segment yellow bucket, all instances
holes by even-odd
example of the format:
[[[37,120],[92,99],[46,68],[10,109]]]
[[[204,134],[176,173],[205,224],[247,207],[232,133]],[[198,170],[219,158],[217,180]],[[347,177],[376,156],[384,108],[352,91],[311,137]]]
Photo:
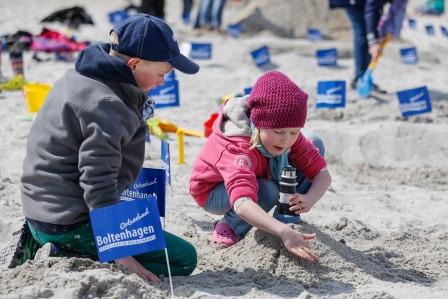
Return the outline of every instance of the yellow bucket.
[[[52,85],[51,84],[39,83],[26,83],[23,88],[29,112],[34,113],[39,111],[52,87]]]

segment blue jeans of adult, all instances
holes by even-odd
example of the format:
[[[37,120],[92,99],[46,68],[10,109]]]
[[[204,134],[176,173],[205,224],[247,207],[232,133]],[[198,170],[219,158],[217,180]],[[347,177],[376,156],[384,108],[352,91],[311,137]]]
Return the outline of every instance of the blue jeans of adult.
[[[214,29],[219,29],[221,26],[222,20],[222,16],[224,7],[226,0],[214,0],[212,1],[211,14],[211,27]]]
[[[226,189],[224,183],[220,183],[210,192],[207,203],[203,208],[208,212],[217,215],[224,215],[224,220],[232,229],[237,236],[241,238],[245,236],[252,227],[252,226],[243,220],[230,206],[230,199]],[[259,189],[258,192],[258,204],[264,211],[269,212],[276,204],[279,197],[279,186],[277,182],[266,178],[258,178],[257,180]],[[297,174],[297,193],[303,194],[307,193],[313,183],[310,181],[298,171]],[[307,136],[319,150],[321,156],[324,156],[325,150],[322,140],[314,134]]]
[[[211,0],[201,0],[198,9],[198,15],[197,13],[196,21],[194,27],[197,28],[203,28],[205,25],[210,24],[211,20],[211,12],[213,1]]]
[[[367,69],[368,65],[370,61],[371,57],[368,50],[368,43],[367,38],[366,25],[364,17],[364,7],[347,7],[345,9],[352,26],[353,34],[354,53],[355,65],[355,75],[354,77],[355,81],[363,75]]]

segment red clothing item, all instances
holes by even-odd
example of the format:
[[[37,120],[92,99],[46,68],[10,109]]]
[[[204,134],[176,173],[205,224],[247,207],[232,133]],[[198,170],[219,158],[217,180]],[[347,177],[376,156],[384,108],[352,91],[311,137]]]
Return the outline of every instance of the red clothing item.
[[[250,138],[245,136],[236,136],[226,137],[220,128],[223,116],[221,111],[213,126],[213,131],[194,162],[190,179],[190,193],[197,202],[199,206],[204,207],[207,201],[209,193],[219,183],[224,182],[225,186],[230,198],[230,204],[232,208],[235,201],[242,197],[250,197],[254,202],[258,202],[258,187],[257,178],[261,177],[266,178],[270,178],[268,158],[264,157],[257,149],[251,149]],[[295,167],[306,177],[311,181],[326,165],[326,161],[319,154],[319,150],[306,138],[300,133],[296,141],[291,148],[289,155],[289,161],[291,165]]]

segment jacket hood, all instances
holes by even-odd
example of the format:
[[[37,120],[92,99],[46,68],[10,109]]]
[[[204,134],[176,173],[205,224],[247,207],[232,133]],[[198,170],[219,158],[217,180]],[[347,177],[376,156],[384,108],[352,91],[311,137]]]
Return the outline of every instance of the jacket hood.
[[[75,64],[75,69],[80,73],[85,76],[102,80],[111,81],[116,81],[131,84],[138,87],[137,83],[134,78],[132,72],[125,62],[119,58],[109,55],[110,44],[91,44],[81,52]]]
[[[235,136],[251,136],[252,132],[251,123],[249,116],[249,110],[247,102],[248,95],[243,97],[233,97],[226,102],[223,108],[222,113],[223,114],[222,121],[220,125],[221,130],[224,135],[228,137]]]

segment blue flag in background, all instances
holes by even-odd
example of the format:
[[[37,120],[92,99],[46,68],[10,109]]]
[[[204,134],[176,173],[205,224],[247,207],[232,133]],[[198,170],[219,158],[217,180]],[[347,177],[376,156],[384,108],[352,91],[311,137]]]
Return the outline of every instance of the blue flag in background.
[[[116,25],[129,17],[129,14],[124,10],[119,10],[115,11],[108,13],[109,22],[113,25],[115,26]]]
[[[401,113],[403,117],[406,117],[419,114],[431,112],[432,110],[431,103],[428,90],[426,86],[421,87],[397,92],[397,96],[399,101],[399,108]]]
[[[312,28],[308,28],[307,32],[307,36],[309,40],[314,42],[322,39],[322,35],[320,30],[318,28],[314,28],[310,27]]]
[[[435,34],[434,26],[432,25],[426,25],[425,28],[426,31],[429,36],[434,36]]]
[[[337,49],[335,48],[330,48],[328,49],[320,49],[316,51],[316,56],[318,63],[318,65],[323,66],[336,66],[337,64]]]
[[[162,168],[165,169],[166,175],[166,179],[167,183],[171,186],[171,178],[170,159],[170,144],[167,142],[163,140],[161,140],[161,152]]]
[[[151,197],[149,198],[127,202],[122,200],[119,203],[90,211],[90,219],[100,262],[106,262],[125,257],[162,249],[166,248],[163,231],[161,227],[160,218],[155,199]]]
[[[400,49],[400,54],[402,62],[406,64],[416,64],[418,61],[417,51],[415,47],[412,47],[408,48],[404,48]]]
[[[190,58],[195,59],[201,59],[205,60],[213,58],[212,57],[212,47],[211,43],[191,43],[191,47]]]
[[[178,106],[180,105],[179,94],[179,87],[177,79],[171,79],[171,75],[167,75],[168,79],[164,81],[164,84],[156,87],[152,89],[148,92],[148,96],[152,98],[155,102],[155,107],[158,108]]]
[[[165,217],[165,192],[166,174],[164,169],[150,168],[142,168],[137,178],[133,184],[127,189],[123,191],[121,199],[127,201],[131,201],[141,199],[145,199],[149,198],[153,196],[157,199],[157,203],[159,211],[161,217]]]
[[[321,109],[327,108],[328,109],[340,108],[344,108],[346,103],[346,81],[318,81],[317,93],[316,108]]]
[[[227,33],[233,37],[238,38],[240,35],[242,31],[242,28],[240,24],[229,24],[227,28]]]
[[[263,46],[251,52],[251,55],[255,64],[259,67],[263,66],[270,63],[270,55],[269,50],[267,46]]]
[[[416,23],[417,23],[415,19],[409,18],[408,20],[408,24],[409,28],[414,29],[416,29],[417,25],[416,27]]]

